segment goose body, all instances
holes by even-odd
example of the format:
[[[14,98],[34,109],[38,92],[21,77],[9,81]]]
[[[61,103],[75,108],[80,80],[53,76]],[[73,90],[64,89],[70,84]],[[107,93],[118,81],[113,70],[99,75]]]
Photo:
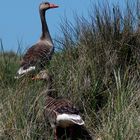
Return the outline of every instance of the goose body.
[[[41,41],[39,42],[30,48],[28,49],[27,53],[23,56],[23,60],[22,61],[21,66],[17,73],[19,78],[21,76],[22,76],[27,73],[33,70],[36,70],[38,67],[38,69],[42,69],[45,65],[51,58],[52,55],[54,51],[54,49],[53,45],[47,45],[47,43]]]
[[[84,125],[84,121],[83,120],[79,114],[79,111],[69,100],[65,99],[55,99],[48,96],[46,100],[45,112],[45,116],[48,118],[50,123],[53,128],[54,128],[58,126],[64,128],[71,126],[75,124],[80,125]]]
[[[48,27],[46,22],[45,15],[46,10],[53,8],[57,8],[59,6],[52,4],[51,4],[47,2],[44,2],[40,4],[39,9],[40,16],[41,20],[42,28],[42,32],[41,36],[39,40],[36,44],[29,48],[23,57],[19,70],[17,71],[17,75],[14,77],[17,78],[17,79],[30,72],[30,71],[39,70],[43,69],[44,68],[46,63],[50,60],[54,51],[54,47],[49,31]]]

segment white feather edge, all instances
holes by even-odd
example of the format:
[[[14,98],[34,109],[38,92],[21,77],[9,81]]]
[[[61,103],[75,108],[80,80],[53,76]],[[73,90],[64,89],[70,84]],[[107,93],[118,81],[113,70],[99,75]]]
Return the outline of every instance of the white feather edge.
[[[23,67],[20,68],[17,73],[20,74],[18,75],[24,74],[30,71],[35,70],[35,66],[30,66],[30,67],[24,70]]]
[[[84,121],[82,119],[80,115],[72,114],[59,114],[59,116],[58,114],[56,119],[59,123],[59,121],[70,121],[76,124],[80,125],[84,125]],[[81,123],[76,123],[76,121],[81,121]]]

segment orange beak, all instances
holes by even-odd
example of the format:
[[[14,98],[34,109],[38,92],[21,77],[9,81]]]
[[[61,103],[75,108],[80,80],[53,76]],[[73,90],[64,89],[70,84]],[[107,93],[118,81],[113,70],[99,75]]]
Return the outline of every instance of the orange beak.
[[[54,4],[50,4],[50,8],[58,8],[59,6]]]
[[[35,76],[30,79],[34,80],[39,80],[41,79],[37,76]]]

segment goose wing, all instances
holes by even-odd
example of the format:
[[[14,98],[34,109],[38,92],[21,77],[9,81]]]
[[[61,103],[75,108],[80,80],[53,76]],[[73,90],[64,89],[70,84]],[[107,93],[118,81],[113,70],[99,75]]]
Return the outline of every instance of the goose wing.
[[[46,63],[50,60],[52,55],[54,51],[53,46],[49,46],[49,47],[42,43],[37,43],[37,44],[32,46],[32,47],[28,49],[26,53],[23,57],[23,59],[21,63],[20,67],[17,73],[17,78],[33,70],[40,69],[45,66]]]
[[[46,114],[47,114],[49,119],[50,119],[51,126],[54,126],[56,124],[57,126],[66,127],[67,127],[74,124],[81,125],[85,124],[84,123],[84,122],[79,114],[79,111],[70,101],[63,99],[58,100],[60,99],[56,100],[52,100],[51,102],[47,103],[46,108]]]

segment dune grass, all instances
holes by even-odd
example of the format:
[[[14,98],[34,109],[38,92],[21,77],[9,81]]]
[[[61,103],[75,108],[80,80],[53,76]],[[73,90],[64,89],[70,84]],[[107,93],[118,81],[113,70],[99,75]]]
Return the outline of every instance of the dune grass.
[[[140,139],[140,92],[140,82],[139,78],[140,72],[140,27],[139,23],[140,19],[140,4],[138,0],[135,6],[137,7],[133,7],[127,3],[124,12],[121,11],[119,6],[113,6],[105,5],[102,7],[96,6],[90,11],[88,20],[83,17],[76,16],[75,24],[71,24],[67,19],[60,25],[63,35],[55,40],[55,45],[59,51],[55,52],[54,56],[50,63],[46,68],[54,75],[54,83],[53,87],[57,90],[59,95],[69,99],[79,108],[84,119],[87,127],[95,139],[99,138],[103,140],[136,140]],[[45,121],[43,114],[45,95],[41,94],[42,89],[46,86],[41,82],[31,81],[28,77],[20,80],[15,80],[14,76],[19,66],[20,56],[11,52],[4,52],[2,42],[1,42],[0,65],[0,138],[4,140],[45,140],[43,139],[52,140],[53,138],[52,131],[49,126]]]

